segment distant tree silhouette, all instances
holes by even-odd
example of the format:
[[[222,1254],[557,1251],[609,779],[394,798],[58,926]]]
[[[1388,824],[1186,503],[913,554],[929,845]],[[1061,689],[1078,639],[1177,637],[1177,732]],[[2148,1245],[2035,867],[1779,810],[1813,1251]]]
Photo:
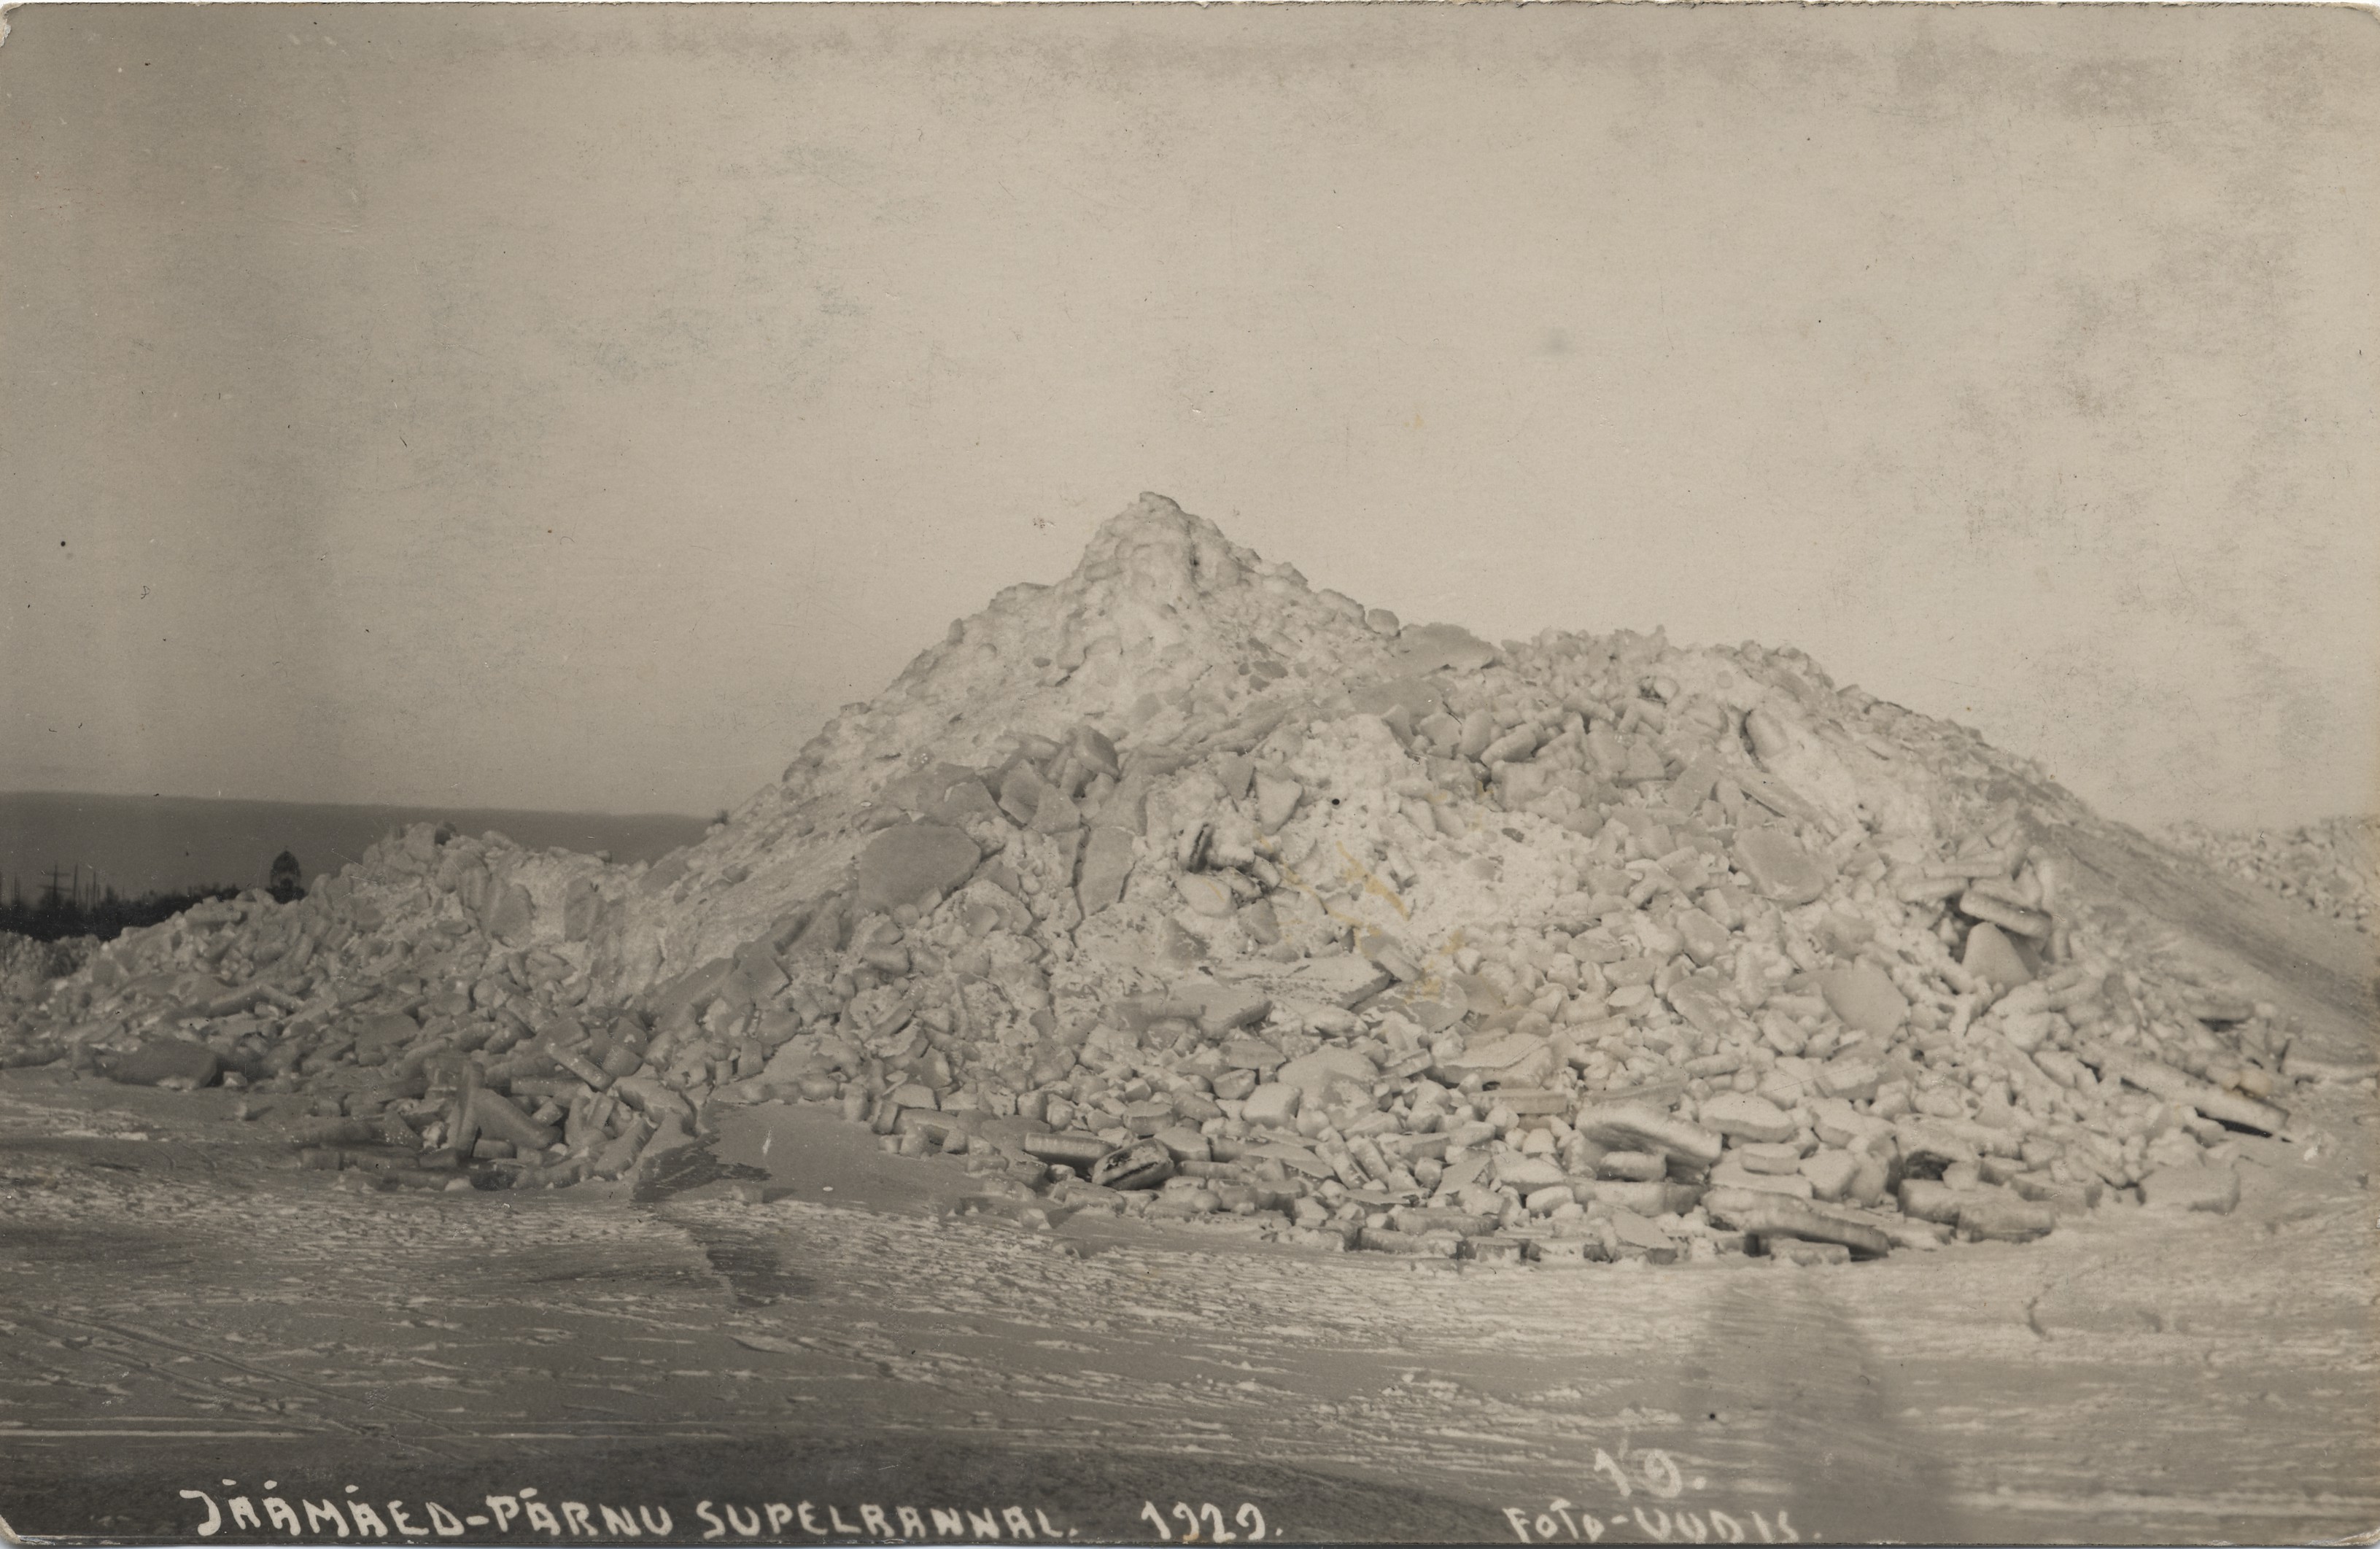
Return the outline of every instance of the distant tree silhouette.
[[[305,895],[300,864],[291,852],[285,850],[274,858],[271,867],[268,892],[275,901],[286,904]]]

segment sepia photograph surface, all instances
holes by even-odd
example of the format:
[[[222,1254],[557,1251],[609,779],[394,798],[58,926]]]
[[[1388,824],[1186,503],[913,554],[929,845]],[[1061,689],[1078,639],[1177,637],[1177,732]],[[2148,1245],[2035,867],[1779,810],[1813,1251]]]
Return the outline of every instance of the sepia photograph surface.
[[[0,1538],[34,1544],[2370,1543],[2380,1529],[2380,29],[2369,8],[2228,6],[64,6],[0,18]]]

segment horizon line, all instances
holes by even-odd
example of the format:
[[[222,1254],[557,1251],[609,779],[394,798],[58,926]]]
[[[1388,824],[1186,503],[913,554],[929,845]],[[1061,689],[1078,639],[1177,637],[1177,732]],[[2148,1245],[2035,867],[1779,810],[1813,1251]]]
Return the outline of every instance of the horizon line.
[[[661,808],[623,811],[585,808],[567,808],[455,804],[451,807],[409,801],[332,801],[261,796],[194,795],[35,788],[0,790],[0,801],[11,797],[49,797],[121,801],[163,801],[351,808],[360,810],[391,809],[428,812],[449,810],[459,812],[505,813],[555,817],[670,817],[707,823],[713,821],[719,811],[734,812],[735,806],[721,806],[707,814]]]

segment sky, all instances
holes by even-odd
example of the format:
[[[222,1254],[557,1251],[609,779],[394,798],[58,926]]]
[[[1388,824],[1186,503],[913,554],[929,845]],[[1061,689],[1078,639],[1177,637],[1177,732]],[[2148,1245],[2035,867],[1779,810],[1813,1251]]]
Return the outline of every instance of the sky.
[[[1010,583],[1060,579],[1099,522],[1152,489],[1365,603],[1504,636],[1662,625],[1675,642],[1796,645],[1843,683],[1974,727],[2123,820],[2282,824],[2380,806],[2379,23],[2369,10],[2250,7],[475,7],[431,6],[30,6],[10,12],[0,78],[0,789],[709,814],[773,779],[809,733]]]

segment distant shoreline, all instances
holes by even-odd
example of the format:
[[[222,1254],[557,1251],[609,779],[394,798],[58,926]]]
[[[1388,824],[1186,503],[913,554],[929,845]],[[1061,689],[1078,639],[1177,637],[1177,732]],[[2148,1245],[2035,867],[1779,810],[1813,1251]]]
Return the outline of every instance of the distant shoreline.
[[[295,807],[338,811],[491,814],[528,815],[543,818],[584,818],[606,821],[624,821],[648,819],[697,822],[707,826],[710,819],[696,814],[653,811],[617,813],[588,809],[559,809],[444,806],[378,803],[315,803],[261,798],[85,792],[42,788],[0,791],[0,803],[37,800],[63,800],[82,803],[140,803],[223,806]]]
[[[235,797],[145,796],[54,791],[0,792],[0,899],[20,887],[30,900],[45,882],[51,868],[83,868],[85,886],[113,887],[123,897],[207,885],[263,886],[273,856],[285,850],[295,854],[308,881],[359,858],[371,843],[415,822],[448,822],[468,834],[500,831],[527,847],[608,853],[620,864],[651,861],[700,838],[711,820],[700,816],[666,813],[623,814],[363,804],[293,803]]]

